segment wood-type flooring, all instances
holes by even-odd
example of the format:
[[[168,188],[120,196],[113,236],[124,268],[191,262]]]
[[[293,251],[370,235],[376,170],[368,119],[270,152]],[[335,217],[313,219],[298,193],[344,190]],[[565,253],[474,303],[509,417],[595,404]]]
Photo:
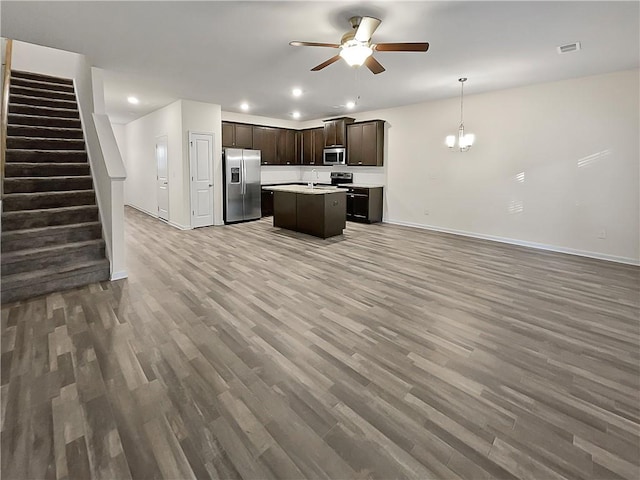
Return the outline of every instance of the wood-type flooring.
[[[3,479],[194,479],[410,478],[419,479],[638,479],[640,472],[639,268],[385,224],[364,225],[348,223],[344,236],[324,240],[273,228],[270,219],[229,226],[180,231],[130,208],[126,212],[128,278],[3,306],[1,330],[1,462]]]

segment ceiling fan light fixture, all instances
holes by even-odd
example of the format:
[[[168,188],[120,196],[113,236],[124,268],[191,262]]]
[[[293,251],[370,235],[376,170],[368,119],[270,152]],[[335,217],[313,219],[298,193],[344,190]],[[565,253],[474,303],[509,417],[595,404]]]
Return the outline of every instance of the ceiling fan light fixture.
[[[368,57],[372,55],[373,49],[368,44],[352,40],[343,45],[339,54],[346,62],[350,66],[358,67],[362,65]]]

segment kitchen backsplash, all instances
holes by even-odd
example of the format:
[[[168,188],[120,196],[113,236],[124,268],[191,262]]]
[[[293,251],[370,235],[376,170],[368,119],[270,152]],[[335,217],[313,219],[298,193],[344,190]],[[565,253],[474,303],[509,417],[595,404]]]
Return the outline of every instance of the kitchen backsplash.
[[[261,179],[263,184],[276,183],[301,182],[307,182],[311,180],[312,170],[316,169],[317,175],[313,174],[314,181],[321,183],[330,183],[330,172],[337,171],[352,172],[354,177],[354,183],[361,184],[367,184],[386,185],[386,177],[384,167],[360,167],[338,166],[319,166],[315,167],[311,166],[269,166],[261,168]]]

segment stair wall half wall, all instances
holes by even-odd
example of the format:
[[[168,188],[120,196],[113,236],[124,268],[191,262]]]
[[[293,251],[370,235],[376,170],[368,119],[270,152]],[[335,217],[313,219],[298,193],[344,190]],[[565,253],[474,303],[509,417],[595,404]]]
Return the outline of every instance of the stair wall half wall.
[[[107,257],[110,262],[110,279],[115,280],[127,277],[124,250],[124,207],[123,182],[126,177],[126,171],[110,126],[106,129],[103,120],[95,120],[94,113],[101,117],[104,97],[101,78],[95,81],[94,76],[100,72],[92,68],[84,55],[14,40],[12,52],[12,70],[36,73],[56,77],[72,79],[75,87],[82,129],[95,190],[97,204],[99,208]],[[96,122],[101,123],[102,127],[97,127]],[[94,106],[99,107],[97,113]]]

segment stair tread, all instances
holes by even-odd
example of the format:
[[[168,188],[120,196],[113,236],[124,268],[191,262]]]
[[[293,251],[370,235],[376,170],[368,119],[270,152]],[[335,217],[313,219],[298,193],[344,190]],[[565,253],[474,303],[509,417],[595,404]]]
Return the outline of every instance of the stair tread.
[[[22,167],[49,166],[54,165],[61,166],[84,165],[88,165],[86,161],[82,161],[80,162],[54,162],[56,163],[48,162],[8,162],[6,163],[17,167],[24,166]],[[59,152],[68,152],[60,150]],[[82,152],[82,150],[78,150],[78,152]],[[47,177],[39,177],[42,178],[49,178]],[[10,177],[13,178],[18,178],[18,177]],[[19,177],[20,179],[24,177]]]
[[[24,229],[7,231],[3,231],[1,235],[2,239],[6,239],[8,237],[23,235],[36,234],[53,233],[70,229],[86,227],[93,227],[101,225],[99,221],[92,221],[90,222],[86,222],[71,224],[59,225]]]
[[[84,144],[84,139],[79,139],[71,138],[73,139],[63,138],[39,137],[32,137],[21,135],[13,135],[7,134],[7,139],[26,139],[32,141],[48,141],[71,142],[83,142]],[[25,150],[30,150],[29,148]]]
[[[63,266],[56,266],[38,270],[37,271],[21,272],[13,274],[3,275],[2,289],[5,291],[7,285],[19,281],[23,281],[33,279],[39,283],[46,280],[46,277],[53,276],[64,276],[64,275],[81,269],[93,267],[103,267],[107,268],[109,266],[109,262],[106,258],[104,259],[78,262]]]
[[[32,129],[40,129],[50,131],[73,131],[75,132],[82,131],[82,127],[60,127],[44,125],[28,125],[8,122],[8,127],[11,127],[25,129],[27,128]]]
[[[14,98],[18,97],[26,99],[42,100],[44,98],[43,97],[24,94],[25,93],[11,93],[10,91],[10,98]],[[48,101],[59,102],[62,104],[76,104],[75,98],[74,100],[57,99],[55,98],[48,98],[47,96],[46,100]]]
[[[76,242],[72,242],[49,246],[26,249],[3,253],[2,256],[1,263],[4,264],[12,263],[24,257],[27,257],[36,253],[48,254],[71,249],[78,249],[86,246],[99,245],[104,245],[104,239],[95,239]]]
[[[30,152],[47,154],[48,153],[67,154],[71,153],[72,154],[79,154],[79,152],[86,152],[86,150],[75,150],[53,149],[41,149],[11,148],[7,148],[6,151],[7,153],[16,152]],[[27,162],[22,162],[25,163]],[[31,163],[33,162],[28,162]]]
[[[60,117],[41,115],[36,115],[17,113],[8,113],[8,118],[11,118],[12,116],[19,117],[23,117],[33,119],[41,119],[46,118],[60,120],[71,121],[75,121],[80,122],[80,119],[71,119],[68,117]]]
[[[45,80],[54,81],[58,81],[64,85],[72,85],[73,81],[71,78],[63,77],[27,71],[23,70],[13,69],[11,71],[11,76],[14,77],[24,79],[33,79],[35,78]]]
[[[91,205],[77,205],[65,207],[58,207],[39,209],[27,210],[23,210],[2,212],[2,217],[9,216],[13,216],[19,214],[30,213],[28,214],[47,213],[49,214],[54,213],[63,213],[67,211],[71,211],[86,209],[98,209],[97,205],[93,204]]]
[[[57,196],[70,195],[76,193],[84,193],[88,191],[94,191],[94,187],[89,189],[63,190],[52,191],[36,192],[24,192],[12,193],[4,194],[3,199],[24,197],[31,196],[50,196],[52,195]],[[14,178],[18,178],[22,179],[26,177],[11,177]],[[45,178],[47,179],[52,177],[38,177],[41,178]],[[72,178],[78,178],[77,176]]]
[[[92,179],[91,175],[87,175],[69,176],[68,175],[62,176],[58,176],[50,175],[52,176],[40,177],[30,177],[26,176],[18,177],[13,177],[5,178],[5,181],[21,181],[26,180],[31,181],[54,180],[60,181],[70,179]],[[81,163],[86,163],[85,161]]]

